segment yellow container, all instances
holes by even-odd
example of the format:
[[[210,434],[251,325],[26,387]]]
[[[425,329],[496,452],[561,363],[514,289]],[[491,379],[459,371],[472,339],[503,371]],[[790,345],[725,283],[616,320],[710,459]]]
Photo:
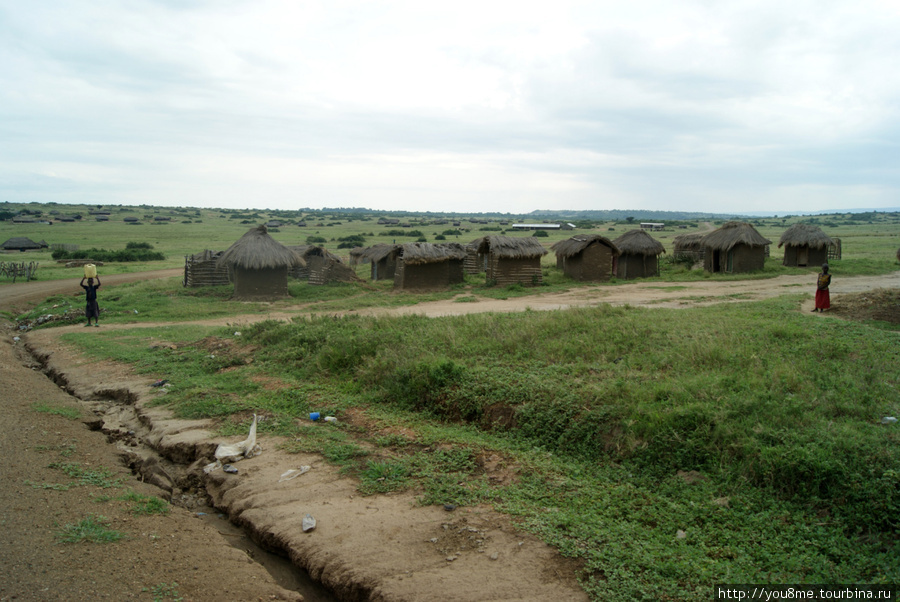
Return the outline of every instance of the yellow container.
[[[82,267],[84,267],[84,272],[85,278],[97,278],[97,270],[95,264],[86,264]]]

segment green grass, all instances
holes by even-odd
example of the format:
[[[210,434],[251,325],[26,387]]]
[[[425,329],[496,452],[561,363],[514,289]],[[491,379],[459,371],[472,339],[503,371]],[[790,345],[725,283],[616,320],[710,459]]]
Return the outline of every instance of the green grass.
[[[149,591],[153,596],[154,602],[182,602],[184,599],[178,591],[178,583],[173,581],[171,584],[165,583],[158,584],[150,588],[144,588],[143,591]]]
[[[73,524],[66,524],[56,532],[56,538],[59,543],[79,543],[83,542],[98,543],[113,543],[125,538],[125,534],[109,528],[109,520],[102,516],[93,515]]]
[[[71,420],[78,420],[81,416],[81,412],[78,408],[62,406],[42,402],[39,402],[32,404],[32,410],[42,413],[61,416]]]
[[[48,467],[58,470],[75,480],[75,484],[82,486],[92,486],[102,488],[120,487],[122,479],[116,476],[108,469],[104,467],[94,468],[87,468],[77,462],[53,462]]]

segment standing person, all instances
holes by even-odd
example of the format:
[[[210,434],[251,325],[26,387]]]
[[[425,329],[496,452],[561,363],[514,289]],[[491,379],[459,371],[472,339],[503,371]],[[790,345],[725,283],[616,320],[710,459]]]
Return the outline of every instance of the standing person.
[[[85,285],[85,278],[83,277],[80,284],[85,291],[86,297],[86,313],[87,323],[84,327],[90,327],[92,318],[95,320],[93,326],[99,327],[99,305],[97,299],[97,290],[102,286],[98,275],[96,285],[94,283],[94,278],[87,278],[87,285]]]
[[[817,283],[817,288],[815,296],[815,307],[811,312],[823,312],[830,307],[830,298],[829,287],[831,280],[831,275],[828,273],[829,267],[827,263],[822,265],[822,272],[818,274]]]

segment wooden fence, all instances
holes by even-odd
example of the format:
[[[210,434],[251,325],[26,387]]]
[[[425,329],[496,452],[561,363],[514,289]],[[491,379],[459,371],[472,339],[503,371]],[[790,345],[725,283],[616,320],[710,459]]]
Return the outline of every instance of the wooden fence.
[[[13,282],[18,278],[24,277],[28,282],[34,278],[39,265],[38,262],[19,263],[9,262],[0,262],[0,276],[12,278]]]

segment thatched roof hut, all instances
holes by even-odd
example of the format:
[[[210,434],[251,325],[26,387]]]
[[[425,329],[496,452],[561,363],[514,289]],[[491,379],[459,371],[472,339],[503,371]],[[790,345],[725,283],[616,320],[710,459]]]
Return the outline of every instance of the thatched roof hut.
[[[487,256],[486,267],[486,280],[501,285],[505,285],[517,283],[525,285],[537,285],[542,282],[541,259],[548,252],[535,237],[526,237],[518,238],[503,236],[485,236],[477,246],[477,252]]]
[[[811,265],[818,266],[828,261],[829,248],[835,245],[835,241],[827,235],[818,227],[809,224],[795,223],[782,234],[778,244],[779,249],[784,245],[785,249],[783,265],[788,266],[805,267]]]
[[[486,262],[487,256],[479,253],[479,247],[484,237],[480,237],[465,245],[467,255],[463,263],[464,274],[476,275],[485,272],[486,268]]]
[[[322,285],[332,282],[351,282],[360,280],[354,270],[344,263],[339,256],[320,246],[312,245],[288,246],[304,260],[305,265],[297,265],[289,270],[289,276],[294,278],[307,280],[310,285]]]
[[[393,279],[396,271],[398,257],[400,250],[400,245],[394,244],[378,244],[363,250],[362,255],[367,261],[371,263],[371,279],[374,281],[385,279]]]
[[[458,243],[431,244],[427,243],[407,243],[400,246],[398,260],[394,278],[394,288],[403,289],[428,289],[445,288],[452,284],[464,282],[463,262],[467,255],[465,247]]]
[[[750,223],[736,221],[728,221],[719,228],[703,236],[701,243],[705,250],[704,267],[707,271],[714,272],[741,273],[759,270],[763,270],[767,248],[771,241],[761,236]]]
[[[268,299],[288,296],[287,283],[288,270],[295,265],[306,262],[294,252],[270,237],[265,226],[261,225],[250,230],[226,250],[218,260],[218,264],[228,266],[233,275],[235,288],[234,297],[238,299]]]
[[[694,261],[702,261],[705,255],[703,246],[701,240],[706,233],[698,232],[676,236],[673,240],[673,255],[675,259],[689,258]]]
[[[35,242],[29,238],[25,237],[13,237],[4,242],[0,247],[5,250],[14,250],[19,251],[36,250],[49,247],[45,241]]]
[[[666,252],[663,244],[654,239],[644,230],[636,229],[627,232],[613,241],[621,253],[617,261],[616,273],[618,278],[626,279],[659,276],[659,255]]]
[[[614,271],[613,266],[620,252],[617,246],[608,238],[598,234],[580,234],[568,239],[559,241],[550,247],[556,255],[557,267],[570,277],[582,281],[606,281],[610,279]]]

